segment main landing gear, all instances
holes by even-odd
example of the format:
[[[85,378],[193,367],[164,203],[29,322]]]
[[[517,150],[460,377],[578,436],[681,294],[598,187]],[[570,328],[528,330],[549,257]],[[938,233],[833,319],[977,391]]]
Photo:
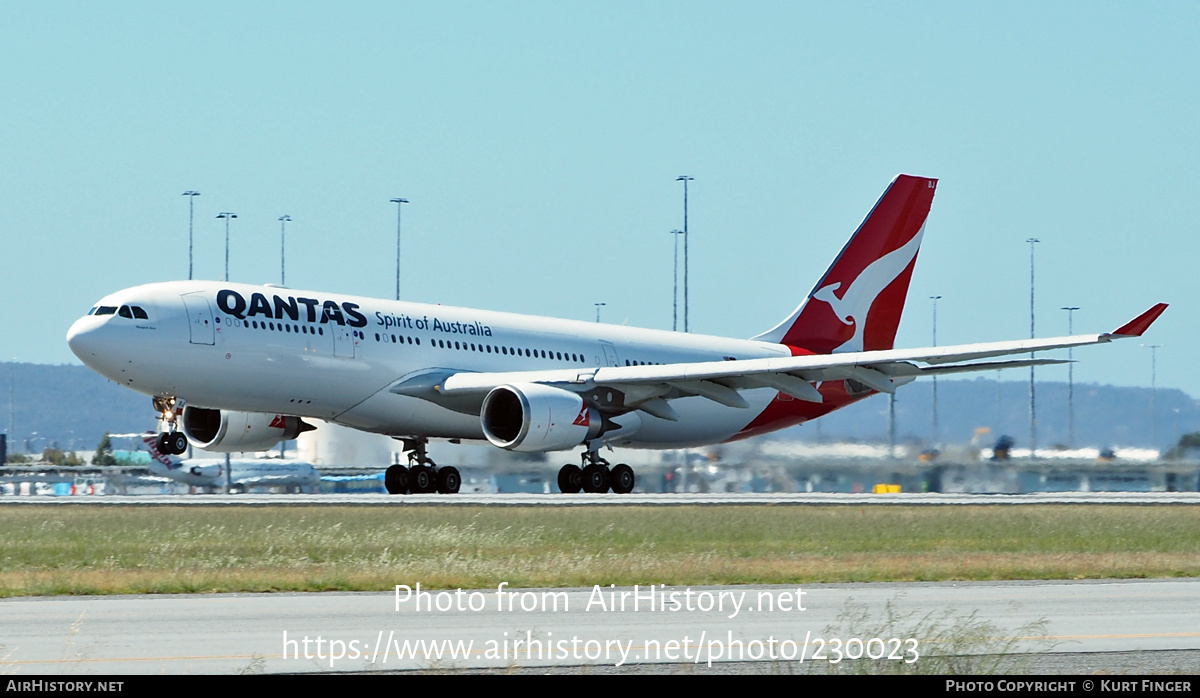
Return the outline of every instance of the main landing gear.
[[[385,487],[390,494],[409,494],[432,493],[451,494],[458,493],[461,485],[461,477],[457,469],[451,466],[439,467],[427,456],[427,438],[403,439],[403,450],[409,452],[408,456],[410,465],[406,467],[398,464],[388,467],[385,473]]]
[[[182,409],[182,401],[173,396],[160,396],[152,398],[152,403],[155,410],[159,415],[158,425],[159,432],[155,442],[155,447],[160,453],[168,455],[180,455],[187,451],[188,443],[186,436],[177,429],[177,409]]]
[[[635,483],[635,476],[631,467],[626,464],[619,464],[610,468],[610,464],[596,452],[588,450],[580,456],[583,467],[572,464],[563,465],[558,474],[558,485],[561,492],[572,494],[582,491],[590,493],[603,493],[611,490],[618,494],[626,494],[633,490]]]

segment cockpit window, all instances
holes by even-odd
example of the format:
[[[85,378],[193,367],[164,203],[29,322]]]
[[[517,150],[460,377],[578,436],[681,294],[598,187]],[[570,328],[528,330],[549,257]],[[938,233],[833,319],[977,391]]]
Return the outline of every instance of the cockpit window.
[[[130,306],[133,313],[134,318],[141,319],[149,319],[146,311],[139,306]]]
[[[100,306],[95,310],[95,315],[111,315],[117,313],[117,308],[113,306]]]
[[[132,312],[129,307],[124,305],[119,308],[118,314],[122,317],[128,318],[132,319]]]

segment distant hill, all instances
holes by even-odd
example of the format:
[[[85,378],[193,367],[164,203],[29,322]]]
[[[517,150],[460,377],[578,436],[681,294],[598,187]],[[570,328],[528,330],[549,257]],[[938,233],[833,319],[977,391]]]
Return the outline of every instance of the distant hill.
[[[144,431],[156,427],[150,398],[116,385],[83,366],[4,363],[0,365],[0,431],[8,434],[11,422],[17,438],[10,437],[10,451],[24,452],[27,439],[31,450],[38,453],[51,444],[66,450],[93,450],[106,431],[113,433]],[[1200,403],[1178,389],[1157,389],[1157,444],[1151,444],[1151,389],[1089,384],[1075,384],[1076,446],[1172,446],[1181,433],[1200,431]],[[1013,436],[1019,448],[1029,444],[1028,382],[981,379],[938,381],[940,442],[965,444],[979,427],[990,427],[993,438],[1001,433]],[[888,396],[878,395],[814,422],[779,434],[783,438],[843,440],[887,442]],[[931,433],[931,381],[921,380],[896,391],[897,441],[927,443]],[[1038,445],[1044,447],[1067,442],[1067,385],[1063,383],[1037,383]],[[9,387],[14,408],[10,419]]]
[[[1181,433],[1200,431],[1200,402],[1177,389],[1158,388],[1155,403],[1157,430],[1151,426],[1152,389],[1148,388],[1075,383],[1075,447],[1119,446],[1168,448],[1176,443]],[[989,427],[992,440],[1002,434],[1011,435],[1020,449],[1030,445],[1029,383],[979,378],[971,380],[938,380],[939,434],[941,443],[966,443],[979,427]],[[792,438],[886,442],[888,437],[888,396],[879,395],[782,434]],[[932,431],[932,381],[921,380],[900,388],[896,393],[896,436],[898,442],[929,443]],[[1068,443],[1068,387],[1065,382],[1036,383],[1037,445],[1041,448]]]
[[[10,433],[10,423],[16,438],[9,436],[9,450],[16,453],[30,451],[40,453],[48,446],[55,445],[64,450],[94,450],[106,431],[113,433],[143,431],[155,428],[155,417],[150,398],[110,382],[85,366],[18,363],[0,363],[0,431]]]

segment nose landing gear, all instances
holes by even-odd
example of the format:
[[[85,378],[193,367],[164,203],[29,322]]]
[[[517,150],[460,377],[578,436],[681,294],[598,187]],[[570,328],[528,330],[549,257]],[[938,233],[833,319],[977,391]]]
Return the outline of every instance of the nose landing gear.
[[[409,467],[396,464],[388,467],[385,472],[385,487],[390,494],[427,493],[455,494],[459,491],[461,484],[461,477],[456,468],[449,466],[439,468],[427,454],[427,439],[423,437],[415,439],[403,439],[404,451],[408,451]]]
[[[153,407],[159,416],[158,423],[158,435],[156,439],[155,446],[159,452],[168,455],[180,455],[187,451],[188,443],[186,436],[177,429],[177,417],[183,406],[183,401],[173,396],[159,396],[152,398]]]

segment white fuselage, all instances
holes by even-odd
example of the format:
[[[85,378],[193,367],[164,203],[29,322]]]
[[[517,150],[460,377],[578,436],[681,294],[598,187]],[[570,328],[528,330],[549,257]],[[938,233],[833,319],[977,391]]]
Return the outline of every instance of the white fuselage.
[[[240,459],[231,459],[229,466],[229,483],[246,487],[257,486],[292,487],[314,487],[319,483],[320,474],[310,463],[284,460]],[[192,459],[165,464],[160,459],[151,459],[150,472],[193,486],[220,487],[226,485],[225,459]]]
[[[607,366],[701,362],[790,356],[789,348],[779,344],[441,306],[221,282],[183,281],[143,285],[111,294],[72,326],[67,337],[72,349],[85,364],[114,381],[150,396],[172,395],[199,407],[311,417],[389,436],[484,439],[479,415],[450,409],[421,398],[388,391],[396,382],[435,370],[454,372],[514,372],[577,368],[583,373]],[[734,438],[780,395],[773,388],[742,391],[747,407],[730,407],[696,396],[671,401],[680,418],[672,421],[642,414],[640,428],[613,445],[641,448],[669,448],[718,442]],[[123,311],[134,306],[143,313]]]

